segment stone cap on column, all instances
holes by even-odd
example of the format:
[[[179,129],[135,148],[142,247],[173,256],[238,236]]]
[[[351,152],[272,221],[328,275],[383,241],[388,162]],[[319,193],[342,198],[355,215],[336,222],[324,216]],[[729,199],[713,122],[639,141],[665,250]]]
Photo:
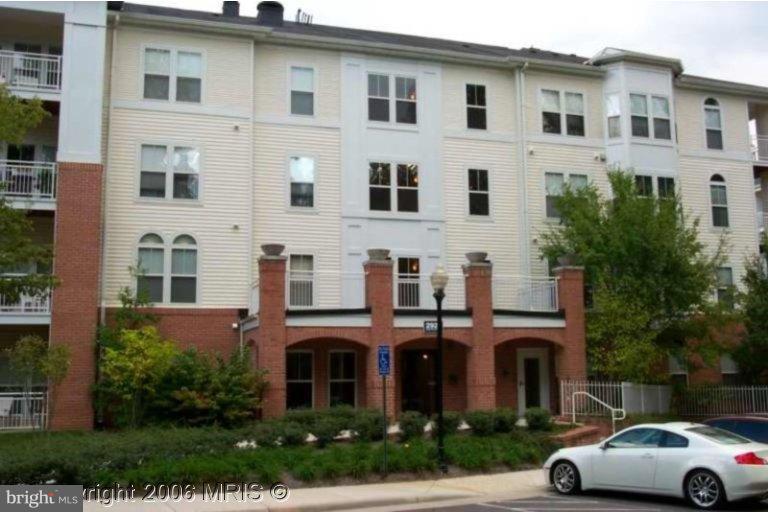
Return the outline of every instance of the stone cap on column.
[[[273,243],[268,243],[266,244],[262,244],[261,247],[263,254],[259,257],[259,261],[279,261],[286,260],[287,256],[281,254],[285,249],[285,245],[281,244]]]
[[[475,252],[469,252],[465,254],[468,262],[461,266],[465,275],[472,273],[479,273],[490,272],[492,268],[492,262],[487,259],[488,253],[477,251]]]
[[[391,250],[383,248],[372,248],[367,250],[368,258],[363,264],[365,266],[369,266],[373,265],[380,266],[392,266],[394,262],[389,255]]]

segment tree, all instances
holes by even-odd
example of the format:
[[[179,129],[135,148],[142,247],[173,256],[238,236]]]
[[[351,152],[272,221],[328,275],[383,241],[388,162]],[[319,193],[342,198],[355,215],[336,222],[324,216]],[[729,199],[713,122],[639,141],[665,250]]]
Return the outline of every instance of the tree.
[[[743,378],[748,382],[753,383],[768,384],[768,269],[766,264],[765,255],[755,255],[748,260],[745,268],[746,272],[743,278],[744,292],[738,296],[743,316],[745,332],[740,343],[733,352],[733,357],[738,366]],[[763,240],[763,246],[768,248],[768,236],[764,235]]]
[[[587,315],[587,335],[589,359],[594,372],[610,378],[646,381],[659,380],[659,366],[669,354],[680,354],[688,350],[687,339],[709,340],[713,326],[723,323],[728,315],[710,301],[716,269],[721,262],[725,239],[711,255],[698,238],[698,219],[689,219],[677,197],[662,198],[638,194],[633,173],[616,170],[609,173],[612,197],[603,197],[594,185],[576,191],[567,187],[557,204],[561,220],[560,226],[554,226],[543,235],[542,257],[551,261],[564,255],[574,255],[585,268],[587,280],[593,291],[593,306]],[[711,360],[714,349],[712,343],[700,343],[697,350]]]
[[[27,269],[31,263],[37,263],[37,269],[49,267],[52,259],[51,249],[32,240],[33,224],[27,217],[24,210],[12,208],[2,196],[0,189],[0,293],[7,302],[16,302],[22,294],[32,296],[42,296],[48,294],[57,281],[50,275],[37,272],[32,273],[18,272],[18,269]],[[38,125],[48,114],[43,108],[39,99],[31,100],[23,100],[11,95],[4,86],[0,84],[0,140],[13,144],[22,142],[27,131]]]
[[[6,349],[11,367],[24,381],[24,392],[27,397],[27,408],[29,412],[29,397],[35,380],[41,378],[47,380],[50,403],[54,403],[57,386],[62,382],[68,372],[70,364],[70,352],[69,347],[61,345],[51,345],[38,336],[31,335],[20,338],[11,349]],[[53,418],[53,407],[48,407],[48,419],[50,423]]]

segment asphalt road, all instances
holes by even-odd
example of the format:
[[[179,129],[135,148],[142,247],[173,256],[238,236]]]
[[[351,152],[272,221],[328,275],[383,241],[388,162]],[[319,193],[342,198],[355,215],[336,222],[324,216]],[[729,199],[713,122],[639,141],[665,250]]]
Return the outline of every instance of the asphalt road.
[[[593,492],[571,497],[560,496],[551,491],[541,496],[515,500],[504,500],[466,504],[454,506],[443,506],[431,508],[407,509],[402,509],[401,512],[423,512],[427,511],[466,512],[604,512],[692,512],[696,510],[682,500],[661,497],[647,496],[619,493]],[[759,503],[749,502],[739,502],[734,504],[729,504],[726,510],[747,512],[752,511],[768,511],[768,502]]]

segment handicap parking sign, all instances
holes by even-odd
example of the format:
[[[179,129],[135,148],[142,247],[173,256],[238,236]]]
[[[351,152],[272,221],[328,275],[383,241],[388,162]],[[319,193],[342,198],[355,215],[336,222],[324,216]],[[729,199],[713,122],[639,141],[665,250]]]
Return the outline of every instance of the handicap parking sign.
[[[380,376],[386,376],[390,374],[390,347],[387,345],[378,345],[378,367]]]

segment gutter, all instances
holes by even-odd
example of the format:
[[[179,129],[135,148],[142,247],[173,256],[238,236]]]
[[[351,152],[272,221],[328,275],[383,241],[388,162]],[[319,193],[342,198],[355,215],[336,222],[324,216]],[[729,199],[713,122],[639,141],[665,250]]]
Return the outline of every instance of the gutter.
[[[764,100],[768,99],[768,87],[757,86],[755,85],[724,81],[690,75],[680,75],[675,80],[675,86],[681,88],[694,90],[709,91],[728,92],[734,94],[752,96]]]
[[[529,227],[528,196],[527,182],[528,172],[526,135],[525,98],[525,73],[529,66],[527,62],[517,70],[516,76],[517,96],[517,103],[516,107],[518,112],[517,121],[518,156],[520,168],[517,183],[519,192],[518,196],[521,207],[519,227],[520,253],[520,274],[525,275],[530,275],[530,249],[529,242],[530,238]]]

